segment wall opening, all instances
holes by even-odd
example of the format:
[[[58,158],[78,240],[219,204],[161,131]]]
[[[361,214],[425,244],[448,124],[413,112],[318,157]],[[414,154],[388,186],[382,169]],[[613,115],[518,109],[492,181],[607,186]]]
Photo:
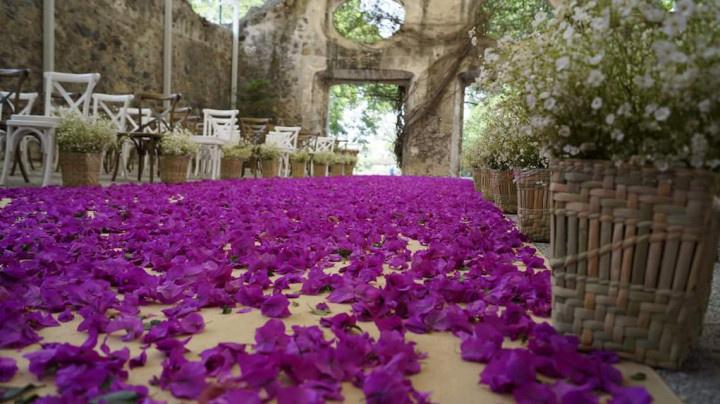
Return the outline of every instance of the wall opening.
[[[404,103],[405,85],[370,82],[364,83],[343,83],[332,85],[329,89],[328,118],[327,132],[331,136],[346,142],[352,147],[361,149],[356,174],[375,175],[400,175],[400,170],[395,154],[395,144],[399,127],[402,123],[404,112]]]
[[[459,175],[463,177],[472,177],[473,169],[471,165],[472,155],[475,152],[471,146],[475,143],[482,133],[483,123],[483,115],[481,110],[481,106],[487,95],[481,91],[475,84],[466,85],[464,90],[463,111],[463,118],[461,136],[461,147],[460,168]]]
[[[333,14],[333,21],[336,31],[341,35],[353,41],[363,44],[373,44],[389,38],[396,34],[401,28],[405,21],[405,10],[402,4],[394,0],[347,0],[336,9]]]
[[[232,25],[234,12],[232,2],[225,0],[189,0],[194,11],[199,15],[211,22],[222,25]],[[259,7],[265,4],[266,0],[243,0],[238,2],[239,11],[239,18],[243,18],[251,8]]]

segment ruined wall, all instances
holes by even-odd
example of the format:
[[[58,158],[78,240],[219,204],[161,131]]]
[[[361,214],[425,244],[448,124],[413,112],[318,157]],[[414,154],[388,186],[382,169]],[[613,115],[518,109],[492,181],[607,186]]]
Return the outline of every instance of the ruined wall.
[[[407,86],[408,92],[406,111],[413,116],[403,146],[403,172],[415,175],[453,175],[457,173],[462,119],[462,94],[464,87],[458,75],[469,68],[479,50],[469,46],[468,31],[477,23],[479,0],[428,0],[404,1],[406,16],[404,27],[392,38],[373,45],[362,45],[345,38],[336,32],[332,19],[333,12],[344,0],[271,0],[268,6],[250,13],[242,23],[241,44],[239,107],[245,114],[268,115],[285,124],[300,124],[310,133],[322,134],[326,132],[328,92],[331,85],[340,83],[379,81]],[[256,101],[270,99],[266,103]]]
[[[99,72],[103,76],[96,91],[110,93],[132,93],[142,91],[162,92],[163,86],[163,28],[164,2],[159,0],[63,0],[56,2],[56,29],[55,70],[74,73]],[[194,13],[186,0],[175,0],[173,12],[173,91],[183,93],[186,103],[195,107],[229,108],[230,103],[230,84],[232,33],[228,28],[209,23]],[[0,67],[28,67],[33,70],[32,85],[39,92],[42,79],[42,0],[10,0],[0,2],[0,34],[4,40],[0,51]]]

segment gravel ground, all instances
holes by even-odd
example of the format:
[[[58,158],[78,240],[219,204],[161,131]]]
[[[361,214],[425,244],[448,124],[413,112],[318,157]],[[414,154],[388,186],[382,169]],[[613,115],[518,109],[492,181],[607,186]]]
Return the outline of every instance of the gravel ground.
[[[681,400],[689,404],[720,403],[720,264],[716,263],[714,272],[712,293],[705,319],[704,329],[698,347],[692,352],[681,370],[673,371],[660,369],[656,369],[658,373]],[[541,243],[534,244],[545,257],[550,256],[549,244]]]

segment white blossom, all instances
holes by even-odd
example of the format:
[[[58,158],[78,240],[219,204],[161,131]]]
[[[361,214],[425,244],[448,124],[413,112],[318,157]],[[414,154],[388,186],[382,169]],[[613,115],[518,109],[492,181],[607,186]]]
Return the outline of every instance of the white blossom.
[[[671,113],[670,109],[666,107],[660,107],[662,108],[658,108],[654,113],[654,116],[657,121],[661,122],[666,121],[669,117]]]
[[[698,108],[700,111],[701,112],[706,114],[710,112],[711,106],[711,102],[709,99],[705,99],[698,104]]]
[[[695,3],[691,0],[677,0],[675,6],[675,12],[685,17],[690,17],[693,13],[695,9]]]
[[[531,109],[535,108],[537,100],[535,96],[531,94],[532,95],[527,95],[526,100],[526,102],[529,108]]]
[[[571,131],[569,127],[565,125],[562,125],[557,133],[561,136],[565,138],[569,137],[571,133]]]
[[[554,109],[556,104],[556,100],[554,98],[550,97],[551,98],[546,99],[544,103],[544,106],[546,110],[552,110]]]
[[[564,56],[559,58],[556,60],[556,69],[557,71],[561,71],[567,68],[570,64],[570,59],[568,56]]]
[[[618,129],[614,129],[611,135],[611,137],[612,139],[618,142],[620,142],[624,140],[625,136],[624,132]]]
[[[605,79],[605,75],[599,70],[592,70],[589,75],[587,79],[587,83],[592,87],[596,87],[601,86]]]
[[[602,98],[598,97],[595,97],[592,102],[591,105],[592,109],[594,110],[598,110],[602,107],[603,103],[603,102]]]
[[[615,122],[616,117],[615,116],[613,113],[607,115],[605,121],[607,124],[608,125],[612,126]]]
[[[600,52],[589,59],[588,62],[590,65],[595,66],[597,65],[603,60],[604,56],[604,52]]]
[[[674,37],[684,32],[687,28],[687,21],[686,17],[680,14],[675,14],[670,17],[666,19],[661,30],[670,37]]]

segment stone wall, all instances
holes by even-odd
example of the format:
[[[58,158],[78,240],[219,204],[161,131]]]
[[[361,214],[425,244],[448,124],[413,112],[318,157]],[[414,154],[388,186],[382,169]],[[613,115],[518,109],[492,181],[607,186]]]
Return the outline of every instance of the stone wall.
[[[96,91],[110,93],[133,93],[143,91],[161,92],[163,88],[163,31],[164,1],[160,0],[56,0],[56,29],[55,70],[74,73],[99,72],[102,76]],[[230,108],[230,83],[232,36],[230,29],[210,23],[194,13],[186,0],[175,0],[173,14],[173,91],[184,93],[184,102],[195,107]],[[39,91],[41,86],[42,58],[42,0],[14,0],[0,2],[0,17],[4,23],[0,27],[4,45],[0,49],[0,66],[28,67],[33,70],[31,86]]]
[[[470,69],[480,50],[469,45],[468,31],[477,23],[479,0],[427,0],[405,1],[406,20],[402,29],[393,37],[373,45],[361,45],[345,38],[336,32],[332,19],[333,12],[344,0],[270,0],[268,5],[249,14],[241,23],[241,51],[239,89],[239,107],[245,115],[269,115],[282,124],[290,125],[301,124],[309,133],[324,134],[327,126],[328,90],[334,84],[352,82],[385,82],[405,86],[408,94],[406,109],[410,123],[403,145],[403,172],[415,175],[454,175],[458,173],[464,84],[459,75]]]

